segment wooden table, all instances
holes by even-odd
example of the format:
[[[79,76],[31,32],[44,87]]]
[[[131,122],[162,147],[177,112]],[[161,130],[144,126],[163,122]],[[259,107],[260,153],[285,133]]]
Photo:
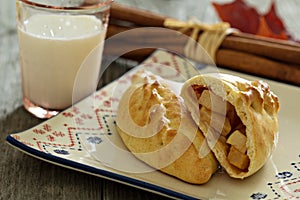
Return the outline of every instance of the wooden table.
[[[148,192],[118,183],[108,180],[75,171],[54,165],[29,156],[9,146],[5,141],[8,134],[22,131],[34,126],[43,121],[34,117],[25,110],[22,105],[22,100],[20,70],[18,59],[18,53],[17,34],[14,25],[9,26],[0,24],[0,123],[0,199],[6,200],[15,199],[93,199],[159,199],[167,199],[167,198]],[[193,8],[192,13],[199,13],[198,17],[204,21],[212,22],[216,20],[216,16],[212,14],[211,9],[205,9],[210,6],[209,1],[203,1],[202,5],[197,6]],[[168,11],[168,6],[172,1],[165,1],[159,0],[155,2],[153,9],[161,8],[160,12]],[[178,17],[184,18],[188,15],[186,11],[192,7],[192,1],[184,1],[187,10],[182,9],[180,13],[178,8],[178,14],[179,14],[186,13]],[[147,7],[149,3],[140,4],[136,1],[123,0],[127,4],[134,4]],[[299,26],[294,28],[296,35],[299,31]],[[296,0],[290,0],[287,2],[300,2]],[[280,9],[287,13],[284,7]],[[158,6],[159,1],[163,6]],[[299,17],[295,17],[295,20]]]

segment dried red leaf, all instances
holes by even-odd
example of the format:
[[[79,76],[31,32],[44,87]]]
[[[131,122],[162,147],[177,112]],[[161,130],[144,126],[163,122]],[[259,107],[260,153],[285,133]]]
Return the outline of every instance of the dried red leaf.
[[[269,11],[264,16],[266,22],[271,31],[276,35],[272,37],[283,39],[290,39],[290,34],[288,33],[284,24],[280,18],[277,14],[276,10],[275,3],[276,2],[272,1],[272,4]]]
[[[256,34],[257,31],[259,27],[259,15],[256,9],[252,8],[245,4],[243,0],[236,0],[236,1],[226,4],[218,4],[213,2],[212,5],[213,5],[222,21],[230,23],[231,27],[236,28],[243,32],[254,34]]]
[[[276,34],[272,31],[268,25],[268,24],[265,17],[261,16],[260,19],[260,26],[256,34],[257,35],[273,38],[279,39],[288,40],[289,38],[285,32],[286,31],[282,31],[277,34],[276,32]]]
[[[264,15],[260,15],[255,8],[249,6],[242,0],[235,0],[234,2],[226,4],[222,4],[212,3],[214,7],[222,21],[230,23],[231,27],[236,28],[243,32],[257,35],[275,38],[280,39],[286,39],[284,40],[291,39],[290,35],[286,29],[283,22],[277,14],[275,5],[274,0],[268,12]]]

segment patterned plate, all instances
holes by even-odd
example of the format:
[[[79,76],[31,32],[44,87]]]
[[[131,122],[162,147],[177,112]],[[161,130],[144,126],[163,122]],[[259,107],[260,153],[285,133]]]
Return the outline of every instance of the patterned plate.
[[[155,170],[140,162],[126,150],[115,129],[115,113],[119,98],[124,90],[128,87],[131,75],[137,70],[145,69],[177,82],[183,81],[199,72],[189,65],[192,65],[181,57],[159,50],[142,64],[120,78],[96,92],[92,95],[56,116],[30,129],[20,133],[12,134],[7,137],[7,142],[14,147],[32,156],[52,163],[86,173],[131,185],[135,187],[175,198],[184,199],[265,199],[271,200],[280,199],[300,199],[300,156],[298,128],[300,108],[297,103],[300,98],[300,88],[267,80],[274,92],[279,96],[281,105],[279,116],[280,135],[278,144],[272,157],[262,169],[254,175],[244,180],[236,180],[231,178],[220,169],[206,185],[195,185],[189,184]],[[221,69],[221,72],[233,74],[252,80],[259,78]],[[209,67],[203,67],[200,72],[205,73],[213,69]]]

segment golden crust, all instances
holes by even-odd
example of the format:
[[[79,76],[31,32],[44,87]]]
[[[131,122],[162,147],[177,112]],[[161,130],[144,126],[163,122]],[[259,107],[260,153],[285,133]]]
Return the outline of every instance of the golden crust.
[[[202,184],[208,181],[217,168],[218,164],[213,154],[209,149],[202,134],[193,121],[183,104],[181,98],[175,95],[166,85],[162,84],[158,78],[150,74],[140,73],[132,77],[132,85],[124,94],[121,99],[118,109],[117,116],[117,129],[124,143],[131,152],[138,158],[153,167],[187,182],[195,184]]]
[[[187,81],[182,88],[181,95],[195,122],[199,123],[199,106],[196,95],[194,93],[192,86],[197,86],[209,88],[210,91],[218,96],[223,98],[225,102],[229,102],[235,109],[237,115],[246,128],[246,132],[247,142],[246,141],[247,152],[250,162],[246,171],[233,166],[227,159],[228,149],[222,140],[218,138],[217,143],[214,139],[220,135],[212,129],[202,130],[208,141],[210,147],[213,151],[217,159],[231,177],[242,179],[251,175],[258,171],[266,162],[272,153],[277,141],[278,131],[278,118],[279,102],[277,96],[271,92],[269,86],[265,83],[261,81],[249,81],[235,76],[223,74],[207,74],[194,77]]]

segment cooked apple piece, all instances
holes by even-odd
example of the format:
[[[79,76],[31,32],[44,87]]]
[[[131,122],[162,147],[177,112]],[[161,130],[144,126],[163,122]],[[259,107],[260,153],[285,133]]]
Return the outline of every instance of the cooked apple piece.
[[[226,139],[227,140],[225,136],[221,135],[220,134],[220,133],[215,132],[217,131],[212,130],[212,132],[209,132],[209,124],[207,124],[207,122],[200,121],[199,126],[200,129],[208,134],[210,136],[206,136],[207,138],[211,138],[207,140],[210,141],[211,144],[213,144],[215,140],[213,139],[219,140],[221,144],[221,148],[222,148],[224,152],[228,152],[230,145],[226,143]]]
[[[203,106],[212,111],[221,114],[226,115],[226,114],[229,110],[233,108],[234,109],[232,105],[224,100],[223,101],[222,97],[216,95],[210,91],[208,90],[204,90],[198,100],[198,103]],[[225,106],[225,110],[224,108]]]
[[[248,156],[243,153],[242,153],[233,146],[231,146],[230,149],[229,153],[227,157],[228,161],[234,166],[242,170],[246,170],[248,168],[250,160],[249,160]]]
[[[236,130],[238,130],[243,134],[245,135],[246,133],[246,128],[244,124],[240,122],[240,123],[231,129]]]
[[[232,128],[235,127],[241,123],[239,116],[238,118],[235,108],[231,105],[233,104],[227,103],[227,113],[226,115],[229,120],[232,127]]]
[[[198,103],[203,106],[204,106],[209,109],[211,110],[211,105],[210,92],[208,90],[204,90],[201,95],[199,99],[198,98]]]
[[[245,153],[247,149],[246,145],[247,137],[238,130],[235,130],[228,138],[226,142],[227,143],[232,145],[233,146],[239,151],[244,154]]]
[[[212,114],[211,110],[207,109],[206,107],[202,106],[200,109],[200,121],[205,122],[206,122],[206,124],[210,125],[211,119],[212,117],[214,120],[214,124],[217,125],[221,125],[222,131],[221,133],[223,136],[227,136],[230,132],[231,131],[231,127],[230,122],[227,117],[221,115],[217,113],[214,113],[213,117]],[[225,119],[223,118],[225,117]]]

